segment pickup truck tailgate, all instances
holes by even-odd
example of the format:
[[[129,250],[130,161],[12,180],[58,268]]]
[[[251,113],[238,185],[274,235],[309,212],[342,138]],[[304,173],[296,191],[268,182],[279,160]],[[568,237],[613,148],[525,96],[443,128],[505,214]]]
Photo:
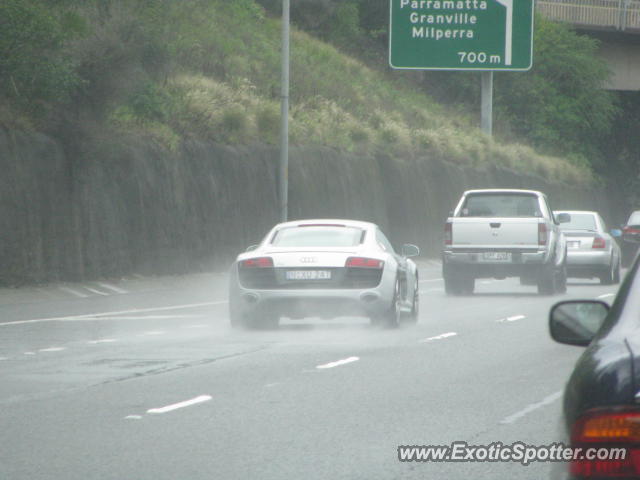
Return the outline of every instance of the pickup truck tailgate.
[[[471,248],[486,249],[517,249],[521,248],[534,249],[539,248],[538,241],[540,219],[534,217],[520,218],[493,218],[487,217],[475,218],[456,217],[452,219],[452,249],[461,248],[467,249]]]

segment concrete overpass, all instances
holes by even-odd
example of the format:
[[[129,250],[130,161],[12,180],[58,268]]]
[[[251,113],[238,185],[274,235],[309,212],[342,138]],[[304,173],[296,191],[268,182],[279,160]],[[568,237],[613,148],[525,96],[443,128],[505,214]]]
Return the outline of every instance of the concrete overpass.
[[[551,20],[568,23],[590,35],[598,38],[601,42],[600,54],[608,64],[613,74],[608,88],[614,90],[640,90],[640,0],[538,0],[536,4],[539,13]]]

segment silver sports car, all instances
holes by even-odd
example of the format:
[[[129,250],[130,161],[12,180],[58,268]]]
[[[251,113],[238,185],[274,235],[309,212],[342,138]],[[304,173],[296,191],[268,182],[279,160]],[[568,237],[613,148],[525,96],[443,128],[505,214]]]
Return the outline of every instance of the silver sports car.
[[[621,251],[616,241],[607,231],[607,227],[599,214],[593,211],[557,211],[553,214],[568,213],[571,217],[571,221],[560,226],[566,238],[567,248],[567,276],[587,278],[598,277],[603,284],[615,284],[620,282]]]
[[[419,306],[418,271],[415,263],[408,258],[420,254],[416,245],[404,244],[401,253],[396,253],[388,239],[375,224],[361,221],[320,219],[293,221],[276,225],[266,236],[260,245],[249,247],[246,252],[238,256],[230,271],[229,304],[231,325],[235,327],[254,328],[272,328],[278,325],[281,316],[296,319],[308,317],[368,316],[372,323],[392,327],[398,326],[402,321],[413,322],[417,320]]]

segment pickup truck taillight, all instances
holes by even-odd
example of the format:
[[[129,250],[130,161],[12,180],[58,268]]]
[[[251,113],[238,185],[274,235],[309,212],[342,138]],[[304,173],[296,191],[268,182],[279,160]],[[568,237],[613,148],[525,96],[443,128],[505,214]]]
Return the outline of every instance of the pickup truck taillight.
[[[574,449],[574,457],[570,464],[570,471],[573,476],[581,479],[598,478],[635,479],[640,478],[640,411],[597,411],[589,412],[576,421],[572,430],[571,439],[571,445]],[[581,449],[578,453],[577,448]]]
[[[606,245],[605,239],[602,237],[596,236],[598,237],[594,237],[592,247],[592,249],[604,249]]]
[[[538,226],[538,244],[541,246],[547,245],[548,238],[548,234],[547,227],[545,223],[539,223]]]
[[[446,221],[444,230],[445,234],[445,245],[452,245],[452,224],[451,222],[447,222]]]

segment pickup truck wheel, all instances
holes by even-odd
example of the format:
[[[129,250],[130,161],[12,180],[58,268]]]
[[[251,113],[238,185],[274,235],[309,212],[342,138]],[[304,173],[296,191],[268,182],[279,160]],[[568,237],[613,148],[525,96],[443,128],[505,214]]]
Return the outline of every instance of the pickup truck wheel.
[[[461,289],[461,293],[464,295],[471,295],[474,293],[475,287],[475,278],[467,276],[461,276],[460,281]]]
[[[565,264],[557,273],[556,280],[556,289],[557,293],[563,294],[567,292],[567,269]]]
[[[541,295],[552,295],[556,292],[557,288],[556,287],[557,283],[556,276],[556,272],[551,268],[546,267],[542,269],[538,277],[537,284],[538,293]]]

